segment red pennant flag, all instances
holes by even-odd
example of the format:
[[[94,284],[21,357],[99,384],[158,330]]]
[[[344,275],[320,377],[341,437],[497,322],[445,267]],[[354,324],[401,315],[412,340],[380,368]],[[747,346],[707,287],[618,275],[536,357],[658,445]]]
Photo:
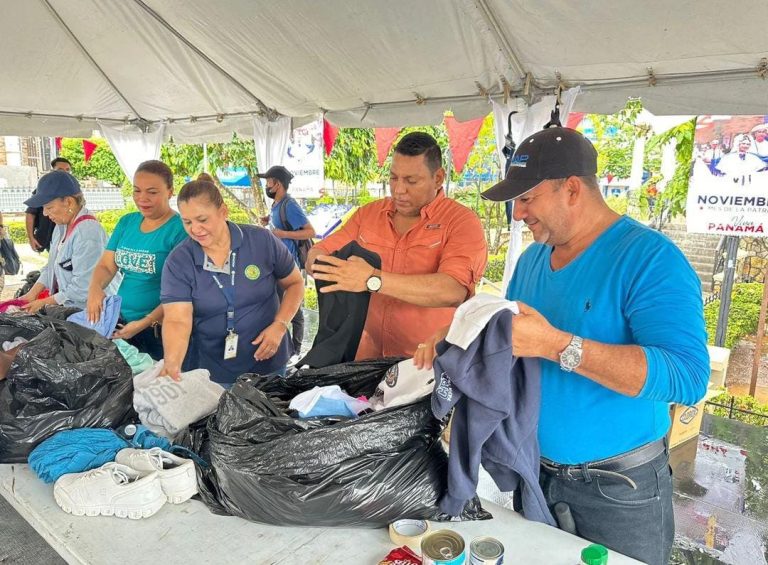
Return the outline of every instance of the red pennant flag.
[[[58,153],[60,153],[62,148],[62,137],[55,137],[55,144],[57,152]]]
[[[377,149],[378,165],[382,166],[386,159],[390,149],[394,141],[402,128],[375,128],[375,141]]]
[[[452,116],[446,116],[444,120],[448,136],[454,170],[459,174],[465,165],[469,154],[473,147],[483,123],[484,118],[480,118],[464,122],[459,122]]]
[[[84,155],[84,159],[85,163],[89,162],[94,152],[98,147],[98,145],[88,140],[83,139],[82,142]]]
[[[571,112],[568,117],[566,124],[566,127],[573,129],[576,129],[581,122],[586,113]]]
[[[330,156],[339,132],[339,128],[335,127],[331,123],[324,119],[323,120],[323,137],[325,152],[326,156]]]

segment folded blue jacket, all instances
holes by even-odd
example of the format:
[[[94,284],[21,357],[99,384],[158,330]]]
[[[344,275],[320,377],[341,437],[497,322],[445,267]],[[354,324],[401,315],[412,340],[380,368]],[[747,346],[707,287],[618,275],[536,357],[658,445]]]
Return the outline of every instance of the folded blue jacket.
[[[107,338],[111,338],[117,324],[120,313],[122,298],[118,295],[112,295],[106,297],[103,302],[102,314],[99,320],[94,324],[88,321],[86,311],[77,312],[68,317],[67,321],[72,322],[93,330]]]

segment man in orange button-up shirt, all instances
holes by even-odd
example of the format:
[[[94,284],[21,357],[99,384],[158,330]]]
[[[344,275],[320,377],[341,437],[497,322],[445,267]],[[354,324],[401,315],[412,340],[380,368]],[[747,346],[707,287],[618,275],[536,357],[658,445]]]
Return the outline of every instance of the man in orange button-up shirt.
[[[372,292],[368,313],[356,358],[365,359],[389,356],[412,356],[417,348],[440,328],[451,323],[455,308],[474,294],[475,286],[483,274],[487,259],[487,247],[480,221],[472,210],[445,196],[442,186],[445,177],[441,151],[435,139],[425,133],[415,132],[404,136],[395,148],[390,173],[391,196],[369,204],[359,209],[344,226],[311,249],[306,263],[308,271],[318,280],[336,283],[321,288],[321,292],[349,291],[354,292]],[[363,247],[380,255],[383,266],[380,272],[361,258],[340,259],[329,255],[351,241],[356,241]]]

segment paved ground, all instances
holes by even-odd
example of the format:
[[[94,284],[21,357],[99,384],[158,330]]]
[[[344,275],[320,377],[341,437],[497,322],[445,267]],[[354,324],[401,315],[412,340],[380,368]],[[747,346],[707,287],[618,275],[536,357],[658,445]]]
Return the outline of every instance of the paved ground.
[[[0,563],[4,564],[25,565],[63,565],[65,562],[25,520],[0,495]]]

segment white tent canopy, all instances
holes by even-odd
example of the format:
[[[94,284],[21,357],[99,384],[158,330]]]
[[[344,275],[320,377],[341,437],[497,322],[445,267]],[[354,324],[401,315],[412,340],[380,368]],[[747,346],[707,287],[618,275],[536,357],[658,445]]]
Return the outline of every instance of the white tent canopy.
[[[768,33],[768,4],[763,0],[744,0],[733,10],[718,0],[679,0],[675,2],[624,0],[596,0],[587,3],[568,0],[223,0],[0,0],[0,130],[3,134],[88,136],[98,120],[116,125],[131,123],[147,128],[149,123],[165,123],[165,132],[180,141],[227,139],[233,130],[251,137],[254,115],[272,117],[283,115],[298,119],[324,112],[330,121],[345,128],[437,123],[450,108],[460,121],[489,113],[488,98],[518,97],[522,106],[561,87],[583,86],[574,110],[607,113],[621,109],[629,96],[639,96],[654,114],[768,114]]]

